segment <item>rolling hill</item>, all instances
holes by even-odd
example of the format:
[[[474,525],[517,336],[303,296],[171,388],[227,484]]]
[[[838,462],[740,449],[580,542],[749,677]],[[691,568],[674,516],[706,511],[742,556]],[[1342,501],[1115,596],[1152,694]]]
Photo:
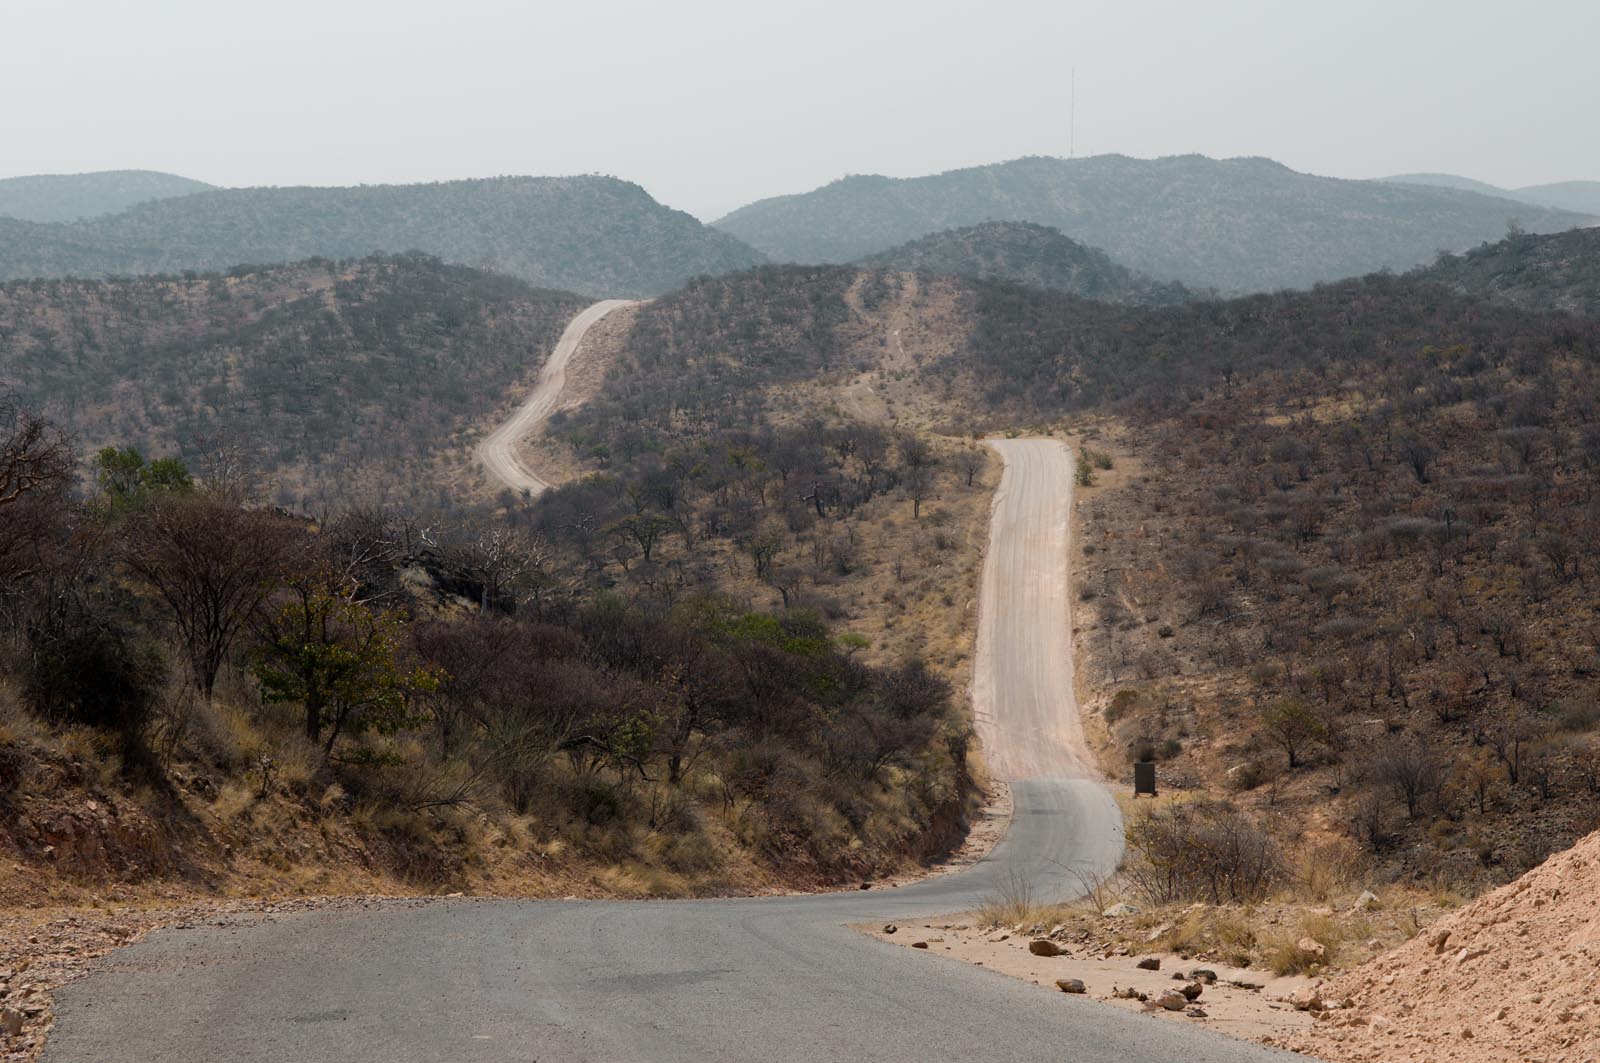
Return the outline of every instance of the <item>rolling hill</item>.
[[[173,174],[140,170],[120,170],[76,174],[24,176],[0,179],[0,216],[35,222],[65,222],[119,212],[143,202],[183,196],[213,189],[210,184]]]
[[[861,260],[862,266],[1013,282],[1039,288],[1058,290],[1101,301],[1142,305],[1170,305],[1188,301],[1192,294],[1180,284],[1162,283],[1117,264],[1104,251],[1083,245],[1049,227],[1023,222],[997,222],[937,233]]]
[[[1567,181],[1507,189],[1458,175],[1439,173],[1419,173],[1393,176],[1383,179],[1388,182],[1468,190],[1519,201],[1537,206],[1578,212],[1591,215],[1600,215],[1600,181]]]
[[[204,440],[223,432],[251,455],[251,464],[279,486],[279,503],[316,509],[315,499],[368,487],[400,485],[408,469],[427,485],[426,471],[457,429],[476,423],[541,363],[584,297],[532,288],[521,281],[412,255],[341,262],[322,260],[213,274],[104,280],[16,281],[0,286],[0,390],[69,428],[83,450],[119,444],[193,459]]]
[[[317,257],[346,258],[385,252],[421,251],[448,261],[507,273],[538,285],[612,296],[650,295],[674,288],[695,275],[731,272],[759,263],[761,256],[732,237],[708,228],[688,214],[663,207],[637,185],[604,176],[548,178],[511,177],[426,184],[324,188],[221,189],[142,205],[112,216],[72,223],[40,224],[15,221],[0,225],[0,279],[77,275],[106,276],[225,269],[242,263],[271,264]]]
[[[1559,310],[1582,314],[1600,313],[1600,229],[1591,228],[1546,235],[1521,234],[1456,255],[1442,256],[1436,264],[1420,271],[1420,275],[1459,291],[1534,310]]]
[[[1074,160],[1035,157],[912,179],[852,176],[809,193],[764,200],[739,209],[714,224],[776,259],[803,262],[848,262],[940,230],[990,221],[1028,221],[1057,228],[1075,240],[1104,249],[1118,262],[1158,278],[1230,292],[1299,287],[1387,268],[1405,269],[1432,260],[1440,249],[1460,249],[1503,236],[1512,217],[1529,231],[1557,231],[1588,222],[1588,216],[1539,208],[1466,192],[1369,181],[1349,181],[1306,175],[1261,157],[1217,160],[1195,155],[1144,160],[1110,155]]]

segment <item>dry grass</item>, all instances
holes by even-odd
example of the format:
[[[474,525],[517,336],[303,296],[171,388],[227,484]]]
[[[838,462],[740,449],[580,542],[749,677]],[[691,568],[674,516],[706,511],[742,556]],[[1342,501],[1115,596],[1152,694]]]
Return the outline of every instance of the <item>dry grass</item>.
[[[1300,918],[1294,928],[1264,943],[1266,965],[1277,975],[1299,974],[1314,975],[1339,965],[1341,949],[1351,928],[1335,920],[1331,914],[1308,913]]]
[[[995,896],[979,908],[978,917],[981,923],[992,926],[1033,926],[1056,922],[1060,907],[1040,904],[1034,897],[1030,883],[1026,875],[1014,869],[997,886]]]

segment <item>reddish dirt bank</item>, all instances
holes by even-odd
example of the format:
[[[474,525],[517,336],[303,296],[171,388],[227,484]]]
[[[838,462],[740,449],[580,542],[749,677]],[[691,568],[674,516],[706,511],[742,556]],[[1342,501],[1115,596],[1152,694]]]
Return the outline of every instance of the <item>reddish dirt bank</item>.
[[[1593,1063],[1600,1058],[1600,833],[1595,833],[1514,881],[1439,921],[1411,942],[1320,988],[1321,1001],[1343,1005],[1322,1011],[1314,1027],[1292,1039],[1290,1047],[1333,1061],[1503,1063]]]

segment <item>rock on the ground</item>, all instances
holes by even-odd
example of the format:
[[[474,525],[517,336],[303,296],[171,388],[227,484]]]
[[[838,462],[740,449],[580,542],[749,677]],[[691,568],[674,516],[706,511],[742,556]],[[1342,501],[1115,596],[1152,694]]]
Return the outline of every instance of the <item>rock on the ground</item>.
[[[1156,999],[1156,1003],[1162,1008],[1169,1011],[1182,1011],[1189,1006],[1189,1000],[1178,990],[1169,989],[1163,991]]]
[[[1062,949],[1054,942],[1045,938],[1031,940],[1028,947],[1031,954],[1043,957],[1053,957],[1061,955]]]
[[[1317,986],[1303,986],[1292,993],[1288,999],[1289,1003],[1297,1010],[1314,1012],[1323,1010],[1324,1004]]]
[[[1102,915],[1107,918],[1120,918],[1134,915],[1139,913],[1140,909],[1133,905],[1123,902],[1118,902],[1103,910]]]
[[[1085,983],[1081,980],[1075,979],[1063,979],[1057,980],[1055,984],[1063,993],[1072,994],[1086,994],[1086,988]]]
[[[1137,963],[1137,969],[1153,971],[1159,971],[1161,966],[1161,961],[1159,957],[1143,957]]]
[[[1378,896],[1370,890],[1363,890],[1352,905],[1352,909],[1356,911],[1366,911],[1374,909],[1380,906],[1380,902]]]
[[[10,1038],[18,1038],[22,1035],[24,1017],[21,1012],[11,1008],[0,1009],[0,1027]]]

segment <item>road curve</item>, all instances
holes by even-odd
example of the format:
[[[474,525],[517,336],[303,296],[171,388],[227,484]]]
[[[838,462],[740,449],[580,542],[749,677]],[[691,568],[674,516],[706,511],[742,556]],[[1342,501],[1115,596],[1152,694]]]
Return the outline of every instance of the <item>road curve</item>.
[[[543,423],[554,411],[565,384],[566,368],[590,328],[615,309],[632,304],[629,300],[611,299],[595,303],[578,314],[568,325],[542,368],[532,393],[507,420],[480,443],[476,455],[492,477],[513,490],[537,495],[551,486],[521,460],[517,453],[517,445]]]
[[[1118,807],[1088,765],[1072,701],[1066,581],[1071,465],[1066,448],[1048,439],[993,443],[1006,462],[986,558],[975,683],[978,725],[994,767],[1015,780],[1012,828],[988,856],[970,868],[898,889],[806,896],[700,901],[616,902],[440,900],[417,907],[315,912],[163,932],[106,959],[91,977],[57,994],[57,1024],[44,1053],[44,1063],[213,1063],[371,1063],[633,1061],[641,1063],[753,1063],[1102,1060],[1120,1063],[1257,1063],[1298,1058],[1199,1029],[1068,996],[925,952],[889,945],[847,929],[846,923],[926,916],[972,908],[1023,883],[1039,899],[1073,894],[1081,872],[1109,869],[1121,849]]]

